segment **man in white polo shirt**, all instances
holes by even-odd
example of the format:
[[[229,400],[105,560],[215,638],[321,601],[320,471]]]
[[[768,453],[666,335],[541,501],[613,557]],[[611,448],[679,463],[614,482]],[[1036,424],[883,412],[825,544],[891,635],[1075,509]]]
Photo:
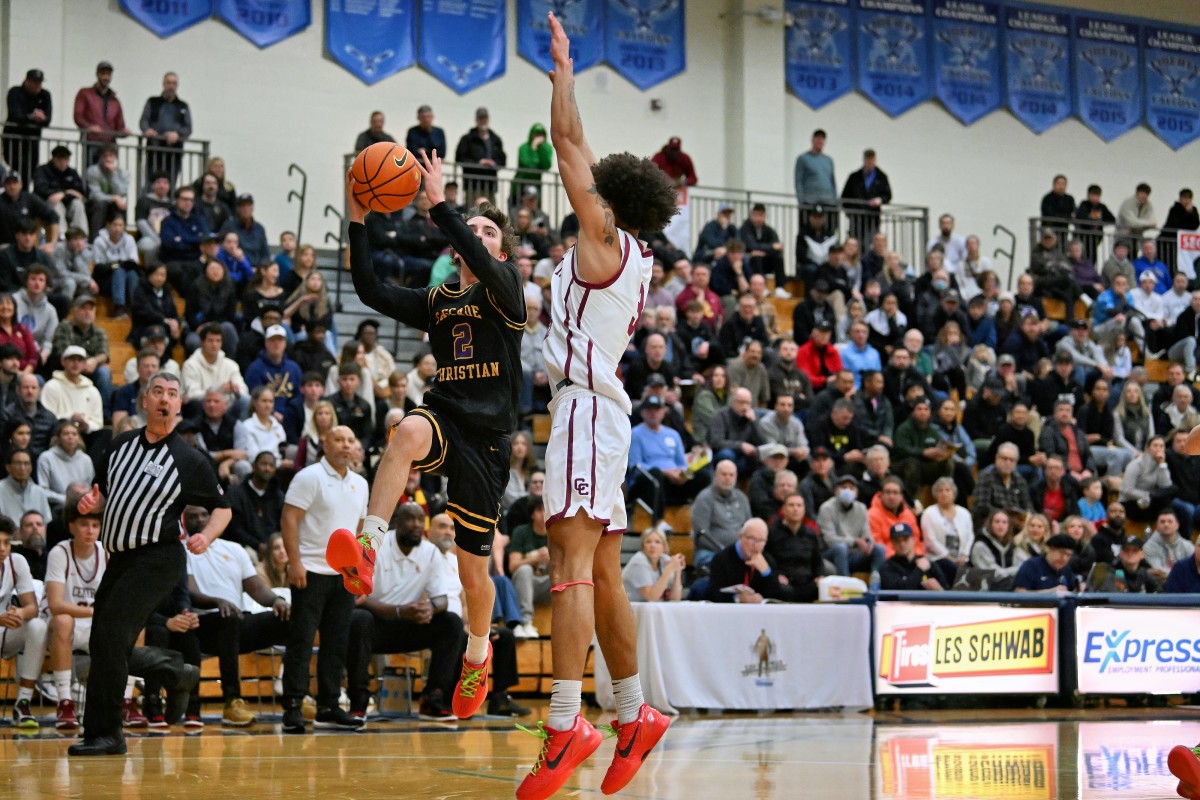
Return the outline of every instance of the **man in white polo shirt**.
[[[271,590],[257,572],[244,548],[232,542],[217,538],[201,555],[188,553],[188,587],[193,607],[198,610],[199,627],[172,636],[173,646],[183,654],[185,662],[199,666],[203,654],[218,655],[224,706],[222,725],[241,727],[251,725],[257,720],[241,698],[239,655],[256,651],[272,645],[286,643],[290,604]],[[184,513],[185,528],[189,535],[204,529],[209,520],[209,512],[200,506],[188,506]],[[197,727],[200,720],[200,693],[193,693],[185,717],[185,727]],[[272,609],[255,614],[243,614],[243,592],[260,605]]]
[[[393,530],[386,536],[377,553],[372,594],[362,597],[350,620],[350,645],[347,666],[351,713],[364,716],[369,698],[368,666],[373,653],[402,653],[428,649],[432,651],[428,678],[420,709],[421,715],[440,719],[454,716],[446,700],[454,688],[458,673],[458,660],[465,649],[465,633],[461,616],[448,610],[450,590],[457,595],[460,586],[448,574],[441,551],[424,537],[425,514],[421,507],[413,502],[398,507],[393,517]]]
[[[292,609],[283,674],[284,706],[283,730],[294,734],[306,731],[301,705],[309,684],[309,666],[315,635],[319,629],[321,640],[317,668],[318,694],[315,727],[357,730],[366,722],[347,713],[338,704],[347,651],[350,617],[354,607],[354,597],[344,588],[343,577],[326,563],[325,552],[332,532],[339,529],[359,531],[367,510],[368,488],[365,479],[348,469],[357,442],[352,430],[338,425],[326,435],[324,455],[320,462],[298,472],[287,491],[280,527],[288,556],[288,577],[292,595]]]

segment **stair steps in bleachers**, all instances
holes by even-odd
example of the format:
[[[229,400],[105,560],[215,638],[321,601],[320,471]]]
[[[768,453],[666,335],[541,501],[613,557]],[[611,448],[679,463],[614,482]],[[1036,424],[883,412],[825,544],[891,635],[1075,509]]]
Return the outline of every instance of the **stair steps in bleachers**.
[[[324,278],[331,297],[336,300],[339,274],[341,279],[340,306],[334,310],[339,343],[344,343],[354,338],[358,325],[365,319],[374,319],[380,322],[379,341],[393,355],[398,369],[407,372],[411,369],[414,356],[421,347],[423,333],[389,319],[369,308],[358,296],[354,289],[349,271],[345,268],[339,270],[336,252],[318,250],[317,265]]]

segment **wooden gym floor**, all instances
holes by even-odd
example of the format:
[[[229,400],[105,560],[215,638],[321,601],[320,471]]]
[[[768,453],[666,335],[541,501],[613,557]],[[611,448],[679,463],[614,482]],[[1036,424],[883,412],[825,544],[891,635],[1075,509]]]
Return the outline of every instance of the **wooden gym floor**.
[[[1200,742],[1200,708],[1177,708],[1144,710],[918,712],[863,714],[694,715],[676,719],[666,739],[621,796],[641,800],[686,800],[912,798],[1173,798],[1175,783],[1166,768],[1166,754],[1173,744]],[[501,719],[454,723],[373,720],[361,734],[311,733],[301,736],[281,734],[277,724],[264,723],[239,731],[211,725],[201,733],[130,736],[128,756],[69,761],[64,752],[71,739],[47,729],[30,738],[9,729],[0,730],[0,797],[27,800],[46,798],[125,798],[129,800],[310,798],[509,798],[538,752],[538,742]],[[575,775],[560,797],[602,797],[599,786],[614,747],[610,739]]]

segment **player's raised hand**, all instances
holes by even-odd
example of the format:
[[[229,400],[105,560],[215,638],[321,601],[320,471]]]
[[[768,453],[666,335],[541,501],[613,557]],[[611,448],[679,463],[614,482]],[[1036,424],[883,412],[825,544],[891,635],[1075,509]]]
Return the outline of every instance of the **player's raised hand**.
[[[88,515],[95,511],[99,505],[101,500],[101,493],[98,484],[93,484],[91,491],[80,498],[77,505],[78,510],[81,514]]]
[[[421,157],[417,165],[424,177],[424,191],[431,205],[437,205],[445,200],[443,182],[442,161],[435,148],[431,155],[422,152]]]
[[[548,22],[551,33],[551,49],[550,53],[555,66],[554,70],[549,73],[551,80],[555,78],[556,74],[572,70],[573,63],[570,57],[570,43],[565,31],[553,12],[548,12]]]
[[[348,215],[348,220],[351,222],[363,223],[369,210],[364,204],[359,201],[355,195],[354,189],[357,184],[352,175],[352,171],[348,170],[346,174],[346,190],[345,192]]]

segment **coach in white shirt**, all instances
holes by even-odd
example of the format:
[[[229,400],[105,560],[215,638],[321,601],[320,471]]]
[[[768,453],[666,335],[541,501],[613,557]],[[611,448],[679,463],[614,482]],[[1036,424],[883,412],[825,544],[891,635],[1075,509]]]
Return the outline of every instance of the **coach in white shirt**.
[[[341,677],[345,667],[350,617],[356,601],[344,586],[342,576],[327,564],[324,553],[332,533],[339,528],[359,532],[367,510],[368,488],[365,479],[348,469],[357,443],[354,433],[346,426],[336,426],[326,436],[323,460],[298,472],[287,491],[280,527],[288,556],[288,577],[292,592],[292,609],[283,674],[284,710],[283,728],[286,732],[303,733],[306,727],[300,706],[309,686],[309,665],[315,636],[319,628],[321,640],[317,669],[318,688],[316,726],[358,730],[365,723],[339,708]]]
[[[414,503],[405,503],[398,508],[393,518],[393,531],[389,532],[377,553],[373,589],[370,596],[363,598],[350,620],[350,645],[347,666],[351,713],[365,713],[369,697],[368,667],[373,653],[405,653],[429,648],[432,652],[427,685],[421,704],[422,715],[443,718],[451,716],[446,700],[454,688],[459,672],[459,661],[465,648],[465,633],[461,616],[448,610],[449,595],[458,593],[460,585],[448,574],[441,550],[423,537],[425,518],[422,508]]]

